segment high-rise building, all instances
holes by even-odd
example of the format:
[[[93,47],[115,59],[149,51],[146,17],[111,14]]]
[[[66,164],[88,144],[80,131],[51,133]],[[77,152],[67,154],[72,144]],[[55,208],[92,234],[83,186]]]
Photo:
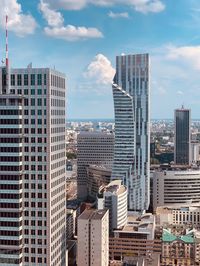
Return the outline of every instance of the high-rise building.
[[[149,149],[150,143],[149,114],[150,116],[149,107],[149,54],[139,54],[137,55],[125,55],[117,56],[116,63],[116,74],[113,83],[113,92],[115,115],[115,136],[114,159],[112,175],[112,179],[122,179],[124,184],[128,189],[128,205],[129,209],[138,210],[144,210],[148,209],[149,203]]]
[[[93,265],[98,266],[109,266],[109,210],[94,210],[90,209],[90,210],[86,209],[79,217],[78,220],[77,249],[78,247],[77,256],[77,265],[80,266],[84,265],[85,266]]]
[[[82,200],[86,199],[88,195],[88,178],[87,169],[90,164],[95,165],[104,165],[107,169],[111,169],[112,167],[113,158],[114,138],[113,134],[100,132],[81,132],[77,138],[77,182],[78,198]]]
[[[184,109],[183,107],[180,109],[176,109],[175,112],[175,137],[174,154],[174,158],[175,164],[185,164],[189,165],[191,161],[190,155],[191,131],[191,113],[189,109]]]
[[[53,266],[62,266],[66,265],[65,259],[66,247],[66,227],[65,223],[66,219],[65,169],[66,165],[65,148],[65,75],[55,70],[47,68],[34,68],[30,65],[24,69],[11,69],[7,72],[7,67],[0,67],[0,188],[0,265],[15,265],[26,266],[30,265]]]

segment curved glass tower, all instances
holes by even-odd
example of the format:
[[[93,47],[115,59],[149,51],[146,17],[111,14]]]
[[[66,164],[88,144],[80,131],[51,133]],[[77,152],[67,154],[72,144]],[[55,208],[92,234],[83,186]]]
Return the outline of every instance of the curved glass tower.
[[[149,112],[149,54],[139,54],[137,55],[125,55],[117,56],[116,63],[116,73],[113,84],[113,93],[115,113],[115,138],[114,159],[112,173],[112,179],[122,179],[124,184],[128,187],[128,207],[132,210],[144,210],[148,209],[149,203],[149,150],[150,140],[149,119],[150,121]]]

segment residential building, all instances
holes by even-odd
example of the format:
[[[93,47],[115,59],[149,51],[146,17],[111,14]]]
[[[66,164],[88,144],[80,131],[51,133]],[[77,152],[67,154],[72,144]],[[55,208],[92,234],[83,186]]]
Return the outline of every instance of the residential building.
[[[183,204],[196,203],[200,202],[200,170],[190,169],[184,170],[174,170],[168,171],[158,170],[153,173],[153,208],[155,211],[158,206],[164,206],[174,204]]]
[[[7,73],[7,67],[0,67],[0,124],[0,265],[15,265],[26,266],[30,265],[53,266],[62,266],[66,265],[65,259],[66,247],[66,227],[65,223],[66,219],[66,188],[65,173],[66,169],[65,154],[65,75],[55,70],[47,68],[33,68],[31,64],[27,68],[21,69],[10,69]]]
[[[94,210],[90,209],[90,210],[86,209],[78,218],[78,235],[77,246],[78,250],[77,255],[77,265],[80,266],[84,265],[85,266],[93,265],[98,266],[109,266],[109,210]]]
[[[127,221],[127,189],[124,185],[120,184],[123,182],[120,180],[116,180],[111,182],[106,186],[102,186],[99,190],[99,192],[97,196],[97,205],[98,209],[102,209],[106,208],[109,209],[109,222],[110,232],[115,229],[119,229],[126,225]]]
[[[110,169],[111,169],[113,160],[114,137],[113,134],[108,133],[96,132],[81,132],[77,138],[77,182],[78,198],[83,201],[87,198],[88,194],[88,185],[87,172],[87,168],[90,164],[97,165],[103,165]]]
[[[189,109],[184,109],[184,107],[180,108],[182,109],[176,109],[175,112],[175,137],[174,156],[174,160],[175,164],[184,164],[189,165],[191,162],[190,150],[191,136],[191,113]]]
[[[150,145],[150,133],[149,124],[150,120],[149,101],[149,54],[139,54],[137,55],[125,55],[117,56],[116,61],[116,74],[113,83],[113,92],[115,115],[115,137],[114,158],[112,174],[112,180],[121,179],[123,183],[128,189],[128,208],[131,210],[147,210],[149,206],[149,167],[150,153],[149,149]]]

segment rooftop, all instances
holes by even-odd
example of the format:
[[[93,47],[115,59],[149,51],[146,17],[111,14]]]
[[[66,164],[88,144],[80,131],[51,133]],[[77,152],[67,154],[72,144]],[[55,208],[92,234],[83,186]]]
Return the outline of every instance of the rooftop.
[[[78,219],[85,220],[101,220],[104,216],[108,210],[104,209],[104,210],[87,209],[78,217]]]

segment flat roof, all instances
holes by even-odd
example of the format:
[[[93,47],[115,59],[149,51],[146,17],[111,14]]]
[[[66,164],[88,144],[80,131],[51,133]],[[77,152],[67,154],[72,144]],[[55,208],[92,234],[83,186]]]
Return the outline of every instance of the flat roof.
[[[101,220],[104,216],[108,210],[107,209],[101,210],[90,209],[86,209],[78,218],[79,219],[86,220],[90,219],[91,220]]]

